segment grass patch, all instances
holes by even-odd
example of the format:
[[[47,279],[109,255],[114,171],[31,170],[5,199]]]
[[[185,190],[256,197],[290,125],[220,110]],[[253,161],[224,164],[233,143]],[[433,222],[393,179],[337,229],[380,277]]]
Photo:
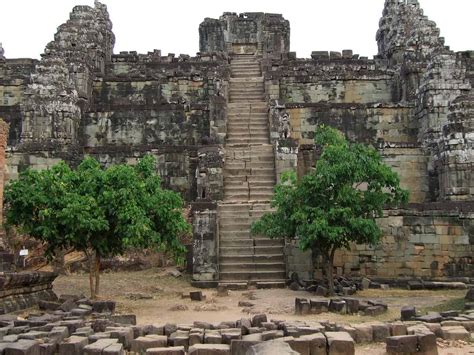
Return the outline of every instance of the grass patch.
[[[421,311],[425,313],[430,312],[439,312],[437,313],[453,310],[457,310],[461,311],[464,310],[465,303],[465,299],[463,298],[454,298],[456,299],[451,299],[434,306],[422,308]]]

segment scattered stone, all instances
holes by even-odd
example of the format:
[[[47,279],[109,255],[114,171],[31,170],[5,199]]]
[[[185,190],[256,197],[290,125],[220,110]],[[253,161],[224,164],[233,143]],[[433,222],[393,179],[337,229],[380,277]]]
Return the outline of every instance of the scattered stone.
[[[247,301],[239,301],[238,304],[239,307],[251,307],[255,306],[255,304],[251,302]]]
[[[230,348],[230,346],[226,344],[197,344],[190,347],[189,348],[188,355],[231,355]]]
[[[414,320],[416,317],[416,308],[413,306],[405,306],[401,308],[401,320],[404,321]]]
[[[261,327],[262,323],[268,322],[266,314],[256,314],[252,319],[252,326],[255,327]]]
[[[346,332],[326,332],[325,335],[327,339],[327,347],[329,355],[348,355],[355,354],[355,348],[354,341],[350,335]]]
[[[202,291],[192,291],[189,293],[191,301],[202,301],[206,298],[205,297],[202,293]]]

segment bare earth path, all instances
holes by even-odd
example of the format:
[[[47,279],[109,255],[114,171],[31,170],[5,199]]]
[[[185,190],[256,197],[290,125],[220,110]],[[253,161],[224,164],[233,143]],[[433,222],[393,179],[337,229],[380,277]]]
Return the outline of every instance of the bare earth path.
[[[219,298],[214,290],[202,290],[206,297],[206,301],[194,302],[189,299],[182,299],[181,295],[197,289],[191,287],[189,281],[185,276],[177,278],[167,275],[167,271],[161,268],[137,272],[105,273],[101,275],[101,298],[117,300],[117,311],[121,313],[132,313],[137,315],[138,324],[163,324],[168,322],[180,324],[188,324],[194,321],[205,321],[213,323],[236,320],[249,314],[267,313],[271,319],[290,320],[303,320],[309,323],[315,323],[323,320],[336,321],[342,323],[355,323],[377,321],[391,321],[399,317],[401,306],[412,305],[424,310],[435,309],[443,304],[448,307],[464,297],[466,291],[409,291],[396,289],[384,290],[371,290],[359,292],[356,297],[362,299],[381,299],[389,305],[389,311],[376,319],[360,316],[347,316],[328,313],[320,315],[296,316],[294,312],[294,297],[315,298],[305,291],[296,292],[286,289],[257,290],[249,291],[230,291],[229,296]],[[57,294],[66,293],[72,294],[83,293],[88,296],[88,275],[75,275],[61,276],[54,282],[54,290]],[[474,354],[473,344],[461,348],[453,347],[439,348],[440,355]],[[373,344],[358,347],[357,354],[369,354],[378,355],[385,354],[384,344]],[[254,307],[238,307],[239,300],[253,303]]]

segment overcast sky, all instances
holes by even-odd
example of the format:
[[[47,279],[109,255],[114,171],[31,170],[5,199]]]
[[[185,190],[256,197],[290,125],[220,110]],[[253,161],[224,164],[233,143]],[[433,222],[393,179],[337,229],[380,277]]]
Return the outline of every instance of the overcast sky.
[[[161,49],[163,53],[187,54],[194,55],[199,49],[198,25],[206,17],[218,18],[224,11],[233,12],[262,12],[281,13],[290,21],[291,31],[291,50],[296,51],[299,57],[309,57],[312,50],[332,50],[353,49],[356,54],[372,57],[377,51],[375,36],[383,8],[384,0],[166,0],[104,0],[108,7],[116,37],[115,53],[127,50],[133,50],[143,53],[157,49]],[[93,5],[93,0],[0,0],[0,40],[3,44],[7,58],[29,57],[38,58],[47,43],[52,40],[57,27],[68,19],[69,13],[74,5]],[[474,11],[474,0],[420,0],[421,5],[430,19],[436,22],[446,40],[446,44],[456,51],[474,49],[474,34],[472,18]]]

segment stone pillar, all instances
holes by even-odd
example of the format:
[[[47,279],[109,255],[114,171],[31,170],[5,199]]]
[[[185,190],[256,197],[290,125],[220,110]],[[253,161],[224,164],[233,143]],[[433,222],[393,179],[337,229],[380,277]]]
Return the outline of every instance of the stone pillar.
[[[5,174],[5,151],[7,146],[7,142],[9,130],[9,125],[4,121],[0,117],[0,272],[5,272],[12,271],[14,263],[14,255],[4,251],[5,247],[5,242],[4,238],[5,236],[5,232],[3,228],[3,197]]]
[[[9,125],[4,121],[0,118],[0,223],[1,233],[3,233],[3,218],[3,195],[5,175],[5,151],[7,146],[7,142],[9,130]]]

